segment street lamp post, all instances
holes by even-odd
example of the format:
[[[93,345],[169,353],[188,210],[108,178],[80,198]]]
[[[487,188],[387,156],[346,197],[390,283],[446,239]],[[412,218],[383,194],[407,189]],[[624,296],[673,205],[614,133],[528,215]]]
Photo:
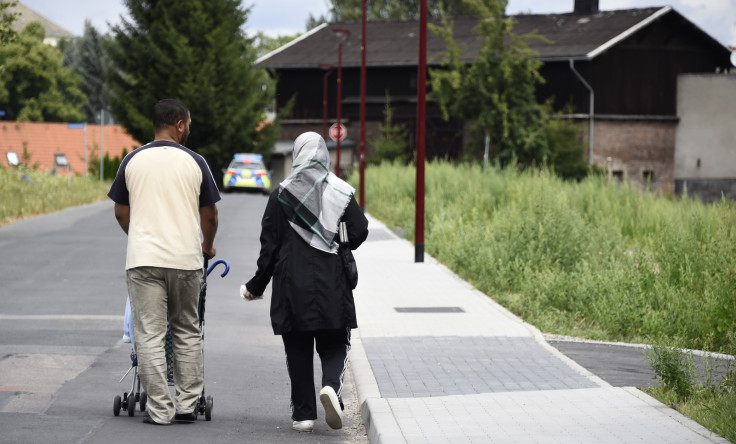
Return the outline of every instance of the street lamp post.
[[[327,71],[323,75],[323,138],[326,142],[328,137],[327,128],[327,121],[328,99],[328,78],[334,69],[333,65],[329,64],[319,64],[320,68]]]
[[[424,206],[425,200],[425,152],[426,130],[426,51],[427,29],[427,0],[421,0],[420,9],[419,52],[418,82],[417,89],[418,96],[417,117],[417,141],[416,174],[415,231],[415,262],[424,262],[424,226],[425,210]]]
[[[344,42],[350,35],[350,31],[346,29],[333,29],[332,32],[340,38],[338,45],[338,76],[337,81],[338,85],[337,98],[337,124],[338,128],[341,128],[341,113],[342,91],[342,46]],[[337,151],[336,174],[339,178],[341,176],[340,167],[341,141],[341,137],[337,137]]]
[[[366,97],[366,52],[367,48],[366,13],[366,8],[367,0],[362,0],[362,19],[361,52],[361,90],[360,113],[360,139],[359,194],[359,204],[365,210],[365,151]]]

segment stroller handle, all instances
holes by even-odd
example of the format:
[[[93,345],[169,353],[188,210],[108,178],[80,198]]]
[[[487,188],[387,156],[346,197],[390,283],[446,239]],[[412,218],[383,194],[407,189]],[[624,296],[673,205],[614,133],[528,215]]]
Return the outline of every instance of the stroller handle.
[[[209,275],[217,265],[222,264],[226,265],[225,266],[225,270],[222,272],[221,277],[225,277],[228,273],[230,268],[229,264],[226,260],[222,260],[222,259],[216,261],[211,265],[208,268],[208,262],[209,262],[207,258],[205,258],[205,268],[207,268],[207,275]]]

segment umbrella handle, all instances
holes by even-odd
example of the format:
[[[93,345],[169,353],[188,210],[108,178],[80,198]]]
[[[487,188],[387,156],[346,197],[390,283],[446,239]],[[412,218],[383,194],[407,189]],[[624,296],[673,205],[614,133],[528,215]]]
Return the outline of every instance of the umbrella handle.
[[[226,269],[222,272],[221,277],[225,277],[228,273],[230,268],[229,263],[225,260],[220,259],[220,260],[215,261],[208,269],[207,267],[208,261],[209,260],[205,259],[205,268],[207,268],[207,276],[208,275],[212,272],[215,267],[220,264],[224,264]]]

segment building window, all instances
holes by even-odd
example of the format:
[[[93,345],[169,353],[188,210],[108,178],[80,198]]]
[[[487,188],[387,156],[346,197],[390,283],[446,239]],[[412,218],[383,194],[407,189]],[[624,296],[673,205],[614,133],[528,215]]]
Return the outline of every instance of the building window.
[[[644,170],[642,173],[642,178],[644,183],[652,183],[654,180],[654,172],[650,170]]]
[[[612,176],[618,180],[620,182],[622,182],[624,177],[623,175],[623,171],[621,170],[613,170],[612,172]]]

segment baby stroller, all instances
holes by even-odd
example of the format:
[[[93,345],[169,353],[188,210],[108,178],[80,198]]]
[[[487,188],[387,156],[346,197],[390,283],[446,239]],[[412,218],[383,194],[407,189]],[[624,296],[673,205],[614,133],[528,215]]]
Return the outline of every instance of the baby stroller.
[[[122,382],[129,373],[133,370],[133,376],[130,391],[114,397],[113,412],[115,416],[119,416],[121,409],[127,411],[129,416],[134,416],[136,404],[139,404],[141,412],[144,412],[147,400],[147,396],[145,392],[141,392],[141,385],[137,363],[137,358],[134,349],[131,354],[132,365],[123,376],[119,382]],[[200,291],[198,307],[199,324],[203,342],[204,340],[204,320],[207,284],[206,279],[216,266],[220,264],[224,264],[225,268],[220,277],[225,277],[229,271],[229,263],[224,260],[217,260],[210,266],[208,266],[209,259],[205,258],[204,265],[204,272],[200,284]],[[211,421],[211,415],[213,407],[213,400],[212,396],[205,396],[204,385],[203,389],[195,408],[195,412],[199,415],[204,414],[206,421]],[[169,368],[169,376],[172,372],[171,368],[173,357],[173,349],[170,331],[167,332],[165,344],[167,360],[167,364]]]

